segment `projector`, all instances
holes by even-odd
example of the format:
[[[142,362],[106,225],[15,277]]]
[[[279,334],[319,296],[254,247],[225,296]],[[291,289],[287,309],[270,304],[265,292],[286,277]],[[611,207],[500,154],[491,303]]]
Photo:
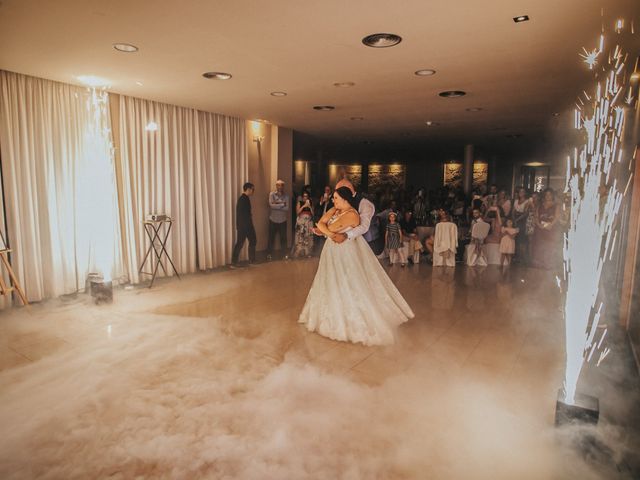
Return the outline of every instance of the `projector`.
[[[164,214],[149,214],[145,217],[147,221],[158,222],[164,221],[169,219],[168,215]]]

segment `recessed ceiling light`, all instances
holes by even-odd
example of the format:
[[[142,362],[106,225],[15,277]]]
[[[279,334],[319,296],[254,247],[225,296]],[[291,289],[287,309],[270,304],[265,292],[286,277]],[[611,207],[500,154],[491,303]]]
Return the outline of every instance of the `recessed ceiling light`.
[[[135,46],[131,44],[123,43],[115,43],[114,45],[113,43],[113,48],[120,52],[129,53],[137,52],[139,49]]]
[[[437,126],[441,125],[439,124],[441,123],[430,121],[426,121],[425,124],[430,127]]]
[[[315,110],[322,111],[330,111],[335,109],[335,107],[334,106],[326,105],[315,105],[317,106],[313,106],[314,111]]]
[[[355,83],[353,82],[338,82],[333,84],[336,87],[342,88],[346,88],[355,86]]]
[[[484,109],[480,107],[469,107],[471,108],[466,108],[466,111],[471,112],[476,112],[481,111]]]
[[[276,97],[283,97],[287,96],[287,94],[286,92],[278,91],[273,91],[275,92],[271,92],[270,95]]]
[[[451,90],[453,91],[444,91],[439,93],[439,96],[447,98],[452,98],[461,97],[467,94],[463,91]]]
[[[520,138],[524,135],[521,134],[509,134],[505,136],[508,138],[515,139]]]
[[[560,114],[561,113],[555,112],[552,114],[554,117],[558,117]]]
[[[385,48],[394,46],[398,44],[402,41],[401,37],[395,34],[385,33],[377,33],[366,36],[362,39],[362,43],[367,46],[374,48]]]
[[[370,140],[364,140],[362,143],[366,145],[372,145],[374,142]]]
[[[430,76],[435,74],[436,72],[435,70],[431,69],[422,69],[414,72],[415,75],[418,76]]]
[[[350,117],[350,120],[355,121],[360,121],[364,120],[364,117]]]
[[[210,79],[223,80],[227,80],[232,78],[232,75],[228,73],[220,72],[206,72],[201,75],[205,78]]]
[[[529,21],[529,16],[527,15],[521,15],[513,18],[513,20],[515,23],[526,22],[524,21]]]
[[[134,82],[137,84],[135,85],[142,86],[143,86],[143,83],[139,81]]]

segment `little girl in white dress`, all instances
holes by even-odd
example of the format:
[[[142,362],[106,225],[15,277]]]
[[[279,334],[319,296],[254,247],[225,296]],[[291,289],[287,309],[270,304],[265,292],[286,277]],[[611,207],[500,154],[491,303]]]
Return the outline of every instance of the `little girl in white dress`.
[[[513,220],[509,217],[501,229],[502,236],[500,242],[499,250],[501,254],[501,265],[510,265],[512,257],[515,253],[516,247],[515,238],[519,232],[519,228],[515,228],[513,225]]]

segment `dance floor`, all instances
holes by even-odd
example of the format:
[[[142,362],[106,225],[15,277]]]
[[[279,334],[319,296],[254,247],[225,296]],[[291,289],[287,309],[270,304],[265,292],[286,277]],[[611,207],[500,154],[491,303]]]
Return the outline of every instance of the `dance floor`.
[[[581,456],[571,439],[577,432],[553,428],[556,394],[563,377],[563,326],[560,295],[550,272],[514,268],[504,273],[494,267],[445,269],[421,265],[389,268],[390,275],[416,313],[416,318],[401,327],[397,344],[387,347],[369,347],[332,341],[308,332],[296,322],[317,266],[317,259],[262,264],[255,267],[159,280],[153,289],[117,290],[113,305],[94,306],[84,294],[0,314],[0,425],[0,478],[82,478],[399,479],[486,479],[609,478],[610,465],[599,466]]]

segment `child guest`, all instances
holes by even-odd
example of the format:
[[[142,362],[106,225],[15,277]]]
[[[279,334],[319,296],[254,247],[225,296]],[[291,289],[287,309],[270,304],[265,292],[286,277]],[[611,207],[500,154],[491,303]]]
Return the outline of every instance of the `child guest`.
[[[501,265],[510,265],[513,256],[515,252],[515,238],[519,232],[519,228],[514,228],[513,219],[509,218],[505,221],[505,225],[501,229],[502,237],[501,237],[499,250],[501,254]]]
[[[397,214],[391,211],[388,216],[388,222],[385,234],[385,245],[388,250],[390,259],[391,266],[399,260],[403,268],[406,264],[406,259],[404,255],[402,233],[399,223],[397,223]]]

